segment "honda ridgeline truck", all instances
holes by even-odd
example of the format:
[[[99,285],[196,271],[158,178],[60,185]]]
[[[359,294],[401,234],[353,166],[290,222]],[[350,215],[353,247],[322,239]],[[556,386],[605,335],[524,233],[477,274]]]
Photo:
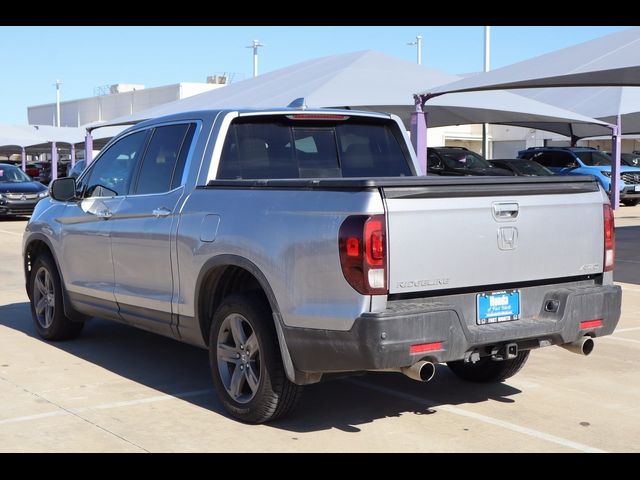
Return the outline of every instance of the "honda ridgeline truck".
[[[114,138],[77,178],[60,178],[51,185],[51,198],[40,200],[25,230],[23,244],[26,284],[36,331],[46,340],[62,340],[77,336],[90,316],[118,321],[208,349],[214,388],[230,415],[254,424],[280,418],[292,410],[303,386],[347,372],[396,371],[423,382],[432,379],[437,363],[445,363],[461,378],[478,382],[500,382],[518,372],[534,348],[558,345],[586,355],[594,346],[593,338],[612,333],[620,317],[621,289],[611,283],[614,263],[614,221],[607,196],[594,177],[426,177],[417,175],[416,160],[402,123],[396,116],[345,110],[282,110],[266,111],[200,111],[154,119],[135,125]]]

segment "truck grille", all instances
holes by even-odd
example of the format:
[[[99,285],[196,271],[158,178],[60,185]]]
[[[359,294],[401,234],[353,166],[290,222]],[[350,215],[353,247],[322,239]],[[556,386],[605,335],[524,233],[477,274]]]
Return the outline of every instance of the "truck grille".
[[[640,184],[640,173],[624,173],[620,175],[622,179],[626,184],[636,185]]]
[[[4,193],[5,197],[9,200],[34,200],[38,198],[38,193],[34,194],[12,193]]]

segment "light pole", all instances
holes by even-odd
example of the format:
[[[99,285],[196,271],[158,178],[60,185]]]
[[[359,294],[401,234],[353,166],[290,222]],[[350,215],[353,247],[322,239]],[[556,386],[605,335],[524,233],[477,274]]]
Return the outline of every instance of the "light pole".
[[[59,80],[56,80],[55,84],[56,88],[56,123],[57,127],[60,127],[60,85],[63,83]]]
[[[264,47],[263,43],[262,45],[258,40],[253,40],[253,41],[252,45],[245,47],[248,48],[252,48],[253,50],[253,77],[256,77],[258,74],[258,48],[260,47]]]
[[[490,69],[490,26],[484,26],[484,72],[488,72]],[[489,153],[488,134],[488,124],[483,122],[482,135],[482,153],[485,158],[488,158]]]
[[[407,45],[412,46],[416,46],[417,48],[417,64],[420,65],[422,64],[422,41],[423,37],[421,35],[417,35],[416,37],[416,41],[407,43]]]

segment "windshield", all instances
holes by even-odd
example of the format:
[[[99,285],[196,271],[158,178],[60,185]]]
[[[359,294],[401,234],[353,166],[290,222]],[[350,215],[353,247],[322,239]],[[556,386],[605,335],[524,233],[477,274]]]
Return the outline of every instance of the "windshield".
[[[636,167],[640,167],[640,156],[639,156],[635,154],[622,154],[621,157],[622,163],[627,164],[625,165]]]
[[[587,151],[583,152],[574,152],[583,163],[588,166],[611,166],[611,158],[607,155],[602,152],[598,151]]]
[[[462,151],[452,150],[448,150],[439,152],[444,162],[448,168],[457,169],[473,169],[494,168],[491,164],[481,156],[473,152],[461,150]]]
[[[5,165],[0,165],[0,182],[11,183],[15,183],[30,182],[33,180],[18,168],[13,166]]]

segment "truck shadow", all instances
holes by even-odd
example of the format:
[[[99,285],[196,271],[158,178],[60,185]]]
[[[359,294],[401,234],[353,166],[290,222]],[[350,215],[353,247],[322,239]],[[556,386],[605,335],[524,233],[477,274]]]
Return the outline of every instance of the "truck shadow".
[[[438,405],[461,405],[489,401],[514,402],[513,396],[521,391],[506,384],[480,385],[462,382],[450,373],[446,366],[440,365],[434,380],[428,383],[419,383],[395,373],[373,373],[307,386],[298,407],[289,418],[271,423],[270,427],[300,433],[326,430],[334,428],[347,432],[360,432],[359,426],[386,417],[399,417],[407,413],[425,415],[436,414]],[[187,392],[210,390],[211,394],[206,393],[187,396],[182,399],[220,415],[228,416],[216,397],[209,377],[208,355],[205,350],[124,325],[100,319],[94,319],[86,324],[80,339],[63,342],[47,342],[52,346],[159,392],[178,397]],[[20,332],[42,342],[34,330],[28,302],[0,306],[0,325]]]

